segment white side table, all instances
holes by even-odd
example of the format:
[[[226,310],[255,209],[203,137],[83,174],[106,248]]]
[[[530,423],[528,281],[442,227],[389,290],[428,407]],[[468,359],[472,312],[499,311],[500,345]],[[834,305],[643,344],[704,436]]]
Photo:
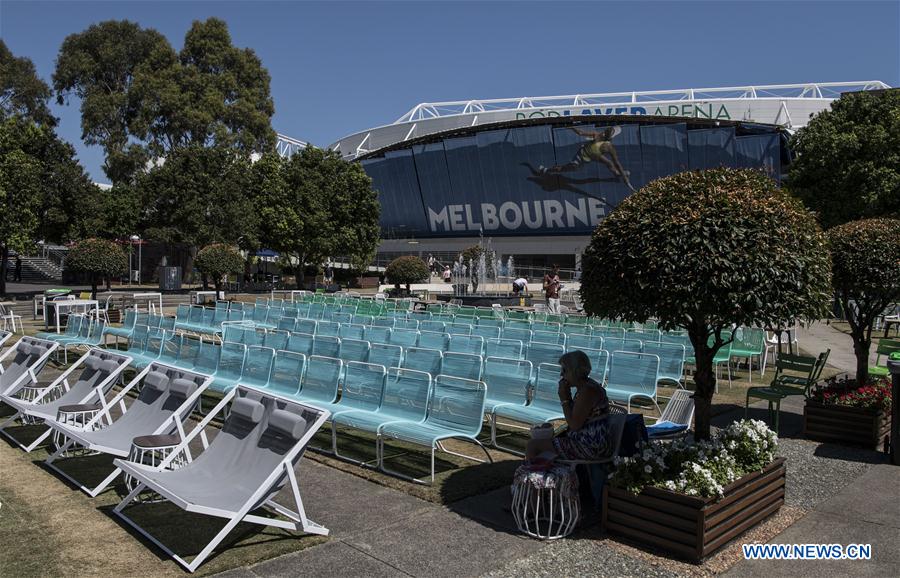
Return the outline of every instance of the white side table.
[[[87,423],[95,417],[102,409],[99,404],[76,404],[74,405],[67,405],[59,407],[57,411],[57,422],[75,428],[84,429]],[[81,446],[77,444],[73,444],[71,448],[62,454],[65,457],[92,455],[100,452],[88,452]],[[53,437],[53,446],[60,449],[67,441],[67,437],[58,430],[54,430]],[[91,427],[91,431],[101,428],[99,420],[95,425]]]
[[[157,466],[170,455],[181,442],[180,435],[154,435],[140,436],[133,439],[132,446],[129,454],[128,461],[151,466]],[[157,494],[149,491],[137,499],[145,504],[162,500]],[[186,456],[182,453],[169,464],[168,469],[177,469],[187,463]],[[125,475],[125,483],[129,492],[133,491],[139,483],[131,475]]]
[[[525,465],[520,466],[515,473],[512,489],[512,512],[519,530],[529,536],[544,540],[552,540],[562,538],[572,533],[575,529],[580,517],[580,504],[577,475],[574,466],[562,464],[555,464],[547,470],[532,471]]]

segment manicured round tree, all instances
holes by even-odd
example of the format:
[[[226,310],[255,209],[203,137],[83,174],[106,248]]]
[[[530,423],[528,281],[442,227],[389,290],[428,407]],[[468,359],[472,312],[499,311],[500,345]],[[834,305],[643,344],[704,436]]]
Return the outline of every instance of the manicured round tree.
[[[414,256],[403,256],[395,259],[386,267],[385,274],[388,281],[394,284],[396,288],[399,292],[401,284],[405,284],[407,292],[409,291],[411,283],[426,281],[429,277],[430,273],[426,263],[421,258]]]
[[[240,252],[233,246],[218,243],[205,246],[199,251],[195,260],[195,265],[200,272],[212,279],[218,297],[221,287],[223,278],[229,274],[236,274],[244,271],[244,260]]]
[[[695,351],[695,436],[706,440],[710,434],[710,407],[716,382],[712,360],[716,352],[731,340],[722,333],[734,325],[786,326],[801,318],[819,318],[826,312],[830,294],[830,259],[823,236],[812,214],[796,199],[779,190],[774,182],[759,171],[724,169],[686,172],[656,180],[622,202],[597,228],[582,260],[583,271],[581,293],[588,313],[639,322],[655,316],[663,329],[686,329]]]
[[[833,285],[849,322],[857,363],[856,377],[859,385],[864,385],[868,380],[869,355],[873,325],[876,318],[886,307],[900,299],[900,220],[891,218],[878,218],[855,221],[829,229],[826,234],[832,254],[833,268]]]
[[[92,290],[92,298],[96,299],[98,281],[104,276],[110,277],[123,274],[128,270],[128,258],[122,247],[112,241],[94,238],[90,238],[78,242],[70,248],[66,256],[65,267],[73,271],[86,273],[90,275]]]

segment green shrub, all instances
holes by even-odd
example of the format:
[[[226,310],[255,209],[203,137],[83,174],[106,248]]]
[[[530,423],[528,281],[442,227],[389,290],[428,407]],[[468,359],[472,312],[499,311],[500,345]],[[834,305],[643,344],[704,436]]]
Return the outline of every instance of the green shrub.
[[[879,218],[855,221],[832,228],[826,233],[832,255],[833,268],[832,272],[834,288],[842,305],[851,328],[851,335],[857,360],[856,380],[861,385],[865,385],[868,379],[868,363],[872,329],[877,316],[892,303],[900,300],[900,219]]]
[[[401,284],[405,285],[408,292],[411,284],[429,280],[430,273],[426,263],[418,257],[414,256],[403,256],[395,259],[386,267],[385,276],[389,283],[393,283],[398,292]]]
[[[223,278],[229,274],[242,272],[244,267],[244,260],[240,252],[235,248],[226,244],[210,244],[199,251],[195,260],[195,265],[200,272],[212,279],[217,293],[220,291]]]
[[[128,258],[122,247],[112,241],[94,238],[90,238],[78,242],[70,248],[66,256],[65,265],[69,270],[90,274],[92,289],[92,298],[96,299],[97,285],[101,277],[106,276],[107,278],[124,274],[128,268]]]
[[[597,228],[582,260],[583,271],[581,292],[588,313],[639,322],[656,317],[662,329],[686,328],[695,351],[696,365],[696,437],[709,438],[709,412],[716,381],[712,365],[713,354],[730,341],[722,332],[732,326],[765,326],[792,325],[799,318],[818,318],[826,312],[830,296],[830,261],[823,236],[812,214],[796,199],[779,190],[773,181],[757,170],[716,169],[681,173],[656,180],[624,200]]]

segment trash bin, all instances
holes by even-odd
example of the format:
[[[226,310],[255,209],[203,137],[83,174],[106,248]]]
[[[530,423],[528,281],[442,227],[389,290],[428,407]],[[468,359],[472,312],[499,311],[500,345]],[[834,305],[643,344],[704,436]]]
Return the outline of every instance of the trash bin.
[[[181,289],[182,267],[175,267],[161,266],[159,269],[159,287],[161,291],[177,291]]]
[[[49,289],[44,291],[44,300],[50,301],[58,297],[69,295],[72,291],[69,289],[64,289],[61,288],[57,289]],[[47,326],[55,326],[57,309],[54,307],[47,307]]]

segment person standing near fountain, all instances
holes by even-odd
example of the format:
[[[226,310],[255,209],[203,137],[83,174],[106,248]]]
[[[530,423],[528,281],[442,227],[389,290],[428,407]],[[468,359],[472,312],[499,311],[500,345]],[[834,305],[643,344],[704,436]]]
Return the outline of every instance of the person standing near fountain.
[[[450,283],[451,281],[451,275],[452,275],[450,266],[445,264],[443,272],[443,279],[445,283]]]
[[[551,270],[545,276],[543,280],[543,285],[548,309],[550,313],[558,314],[560,310],[560,301],[559,296],[561,285],[559,274],[559,266],[553,263]]]
[[[512,292],[514,296],[518,296],[523,292],[527,293],[527,280],[523,277],[519,277],[513,281],[512,288]]]

